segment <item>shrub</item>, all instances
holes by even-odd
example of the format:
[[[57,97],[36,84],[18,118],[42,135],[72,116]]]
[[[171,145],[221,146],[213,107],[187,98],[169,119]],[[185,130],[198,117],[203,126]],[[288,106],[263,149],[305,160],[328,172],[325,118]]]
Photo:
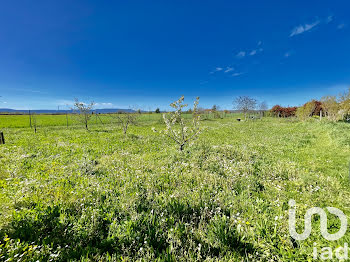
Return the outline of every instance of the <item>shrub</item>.
[[[334,96],[324,96],[326,97],[322,97],[321,102],[322,100],[322,108],[324,111],[325,116],[329,119],[327,120],[336,121],[338,117],[338,113],[340,108],[340,106],[337,101],[337,98]]]
[[[222,118],[219,111],[218,112],[218,107],[215,105],[214,104],[211,110],[212,115],[213,113],[214,118],[218,118],[216,119],[221,118]]]
[[[297,107],[282,107],[279,105],[275,105],[270,111],[273,116],[278,117],[292,117],[296,115]]]
[[[297,117],[301,119],[301,120],[305,120],[309,118],[309,117],[318,116],[320,115],[322,108],[322,102],[315,100],[313,100],[306,103],[301,107],[300,106],[297,110]]]

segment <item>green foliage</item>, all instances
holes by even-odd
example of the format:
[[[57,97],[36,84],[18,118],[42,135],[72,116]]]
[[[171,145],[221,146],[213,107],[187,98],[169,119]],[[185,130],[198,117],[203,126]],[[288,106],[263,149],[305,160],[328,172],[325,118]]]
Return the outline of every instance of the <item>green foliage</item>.
[[[340,208],[349,218],[350,194],[348,176],[348,163],[350,152],[350,126],[346,123],[337,123],[312,121],[304,122],[293,122],[283,119],[267,118],[254,122],[237,122],[235,117],[201,122],[206,130],[190,148],[181,153],[165,140],[161,140],[150,128],[164,129],[166,125],[158,123],[160,115],[153,114],[151,120],[142,115],[139,126],[130,126],[133,136],[126,137],[104,118],[106,124],[102,126],[91,124],[89,133],[79,126],[67,128],[41,127],[36,135],[31,128],[6,128],[7,144],[0,146],[0,261],[226,261],[306,261],[312,258],[313,244],[336,247],[348,242],[350,232],[337,242],[331,243],[322,239],[315,219],[311,238],[301,242],[295,247],[288,234],[288,200],[292,198],[298,202],[298,229],[303,228],[302,217],[307,208],[332,206]],[[335,230],[340,226],[337,219],[329,216],[329,227]]]
[[[324,98],[323,96],[321,100],[322,104],[322,108],[327,118],[332,121],[335,121],[339,119],[339,115],[338,113],[340,109],[340,105],[338,104],[337,99],[335,96],[325,96]]]
[[[211,110],[211,114],[213,114],[214,118],[219,119],[217,118],[222,118],[222,116],[221,116],[219,111],[218,110],[216,105],[213,105],[212,109]]]
[[[315,104],[313,102],[309,102],[305,104],[305,105],[298,108],[297,107],[296,115],[300,120],[304,121],[310,118],[311,117],[313,112],[315,108]]]

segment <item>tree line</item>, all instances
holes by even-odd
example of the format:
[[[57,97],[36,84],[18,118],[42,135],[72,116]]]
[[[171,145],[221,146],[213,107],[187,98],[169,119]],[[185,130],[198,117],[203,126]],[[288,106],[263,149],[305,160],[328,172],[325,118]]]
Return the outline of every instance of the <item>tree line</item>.
[[[343,121],[350,122],[350,87],[349,90],[337,96],[333,96],[329,95],[323,97],[319,100],[314,99],[305,103],[305,104],[299,107],[283,107],[279,105],[273,106],[270,111],[271,115],[277,117],[296,117],[302,120],[306,120],[312,117],[324,118],[331,121]]]

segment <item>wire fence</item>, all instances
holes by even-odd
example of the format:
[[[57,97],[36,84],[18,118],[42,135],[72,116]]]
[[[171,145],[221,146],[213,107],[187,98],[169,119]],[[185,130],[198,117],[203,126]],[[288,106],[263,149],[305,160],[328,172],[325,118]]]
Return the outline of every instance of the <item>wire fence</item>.
[[[78,114],[66,113],[68,114],[37,114],[28,112],[27,114],[4,114],[0,115],[0,128],[24,128],[33,127],[34,124],[39,127],[62,126],[69,127],[74,126],[81,125]],[[117,122],[116,118],[112,116],[115,114],[99,114],[93,113],[90,118],[89,125],[101,125],[116,124]],[[138,119],[139,124],[145,123],[145,124],[154,122],[159,123],[163,123],[163,118],[162,113],[140,113]],[[242,116],[238,113],[229,113],[218,111],[217,113],[207,112],[201,113],[201,120],[207,120],[223,118],[229,118],[238,117]],[[183,116],[184,119],[192,119],[192,113],[184,113]]]

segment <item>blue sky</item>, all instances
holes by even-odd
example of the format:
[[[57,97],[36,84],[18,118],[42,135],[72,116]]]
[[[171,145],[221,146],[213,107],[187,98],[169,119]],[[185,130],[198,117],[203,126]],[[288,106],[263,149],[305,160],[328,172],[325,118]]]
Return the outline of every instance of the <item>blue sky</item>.
[[[94,100],[99,108],[117,108],[140,107],[145,110],[157,108],[168,109],[168,104],[183,94],[189,103],[197,96],[201,97],[201,105],[206,108],[216,104],[223,108],[232,108],[232,100],[238,95],[248,95],[267,102],[271,107],[275,104],[288,105],[300,105],[310,99],[345,91],[350,85],[350,1],[216,1],[82,1],[12,0],[2,1],[0,11],[0,100],[0,107],[23,109],[55,109],[59,105],[62,109],[76,97],[84,101]]]

